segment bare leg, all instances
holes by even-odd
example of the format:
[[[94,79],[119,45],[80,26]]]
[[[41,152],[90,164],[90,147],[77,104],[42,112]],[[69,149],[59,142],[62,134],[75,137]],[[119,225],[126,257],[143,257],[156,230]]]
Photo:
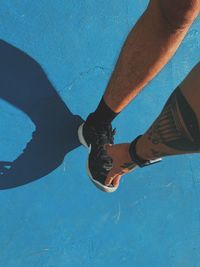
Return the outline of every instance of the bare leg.
[[[200,62],[190,73],[175,91],[171,95],[160,114],[149,129],[137,142],[136,149],[137,154],[141,159],[148,160],[166,156],[183,154],[194,153],[200,153],[200,73]],[[114,184],[117,185],[122,174],[129,172],[129,169],[124,167],[124,163],[131,162],[131,158],[129,152],[129,148],[130,144],[118,144],[120,145],[107,146],[107,153],[113,158],[114,166],[107,178],[106,183],[110,184],[110,182],[114,180]]]
[[[198,14],[200,9],[200,0],[151,0],[149,6],[130,33],[122,49],[117,63],[111,78],[104,95],[104,99],[107,105],[116,113],[120,112],[144,87],[163,67],[168,62],[175,52],[183,39],[192,23]]]

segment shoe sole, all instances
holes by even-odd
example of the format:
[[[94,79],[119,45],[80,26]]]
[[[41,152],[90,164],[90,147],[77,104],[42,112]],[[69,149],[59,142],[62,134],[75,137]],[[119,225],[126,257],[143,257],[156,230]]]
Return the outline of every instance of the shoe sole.
[[[108,187],[104,185],[103,185],[95,179],[93,178],[89,168],[89,157],[88,155],[87,166],[86,164],[87,172],[87,173],[90,179],[94,184],[97,188],[104,192],[111,193],[115,192],[117,190],[118,186],[116,187]],[[80,125],[78,129],[78,137],[81,144],[88,149],[89,153],[90,156],[91,146],[89,146],[89,148],[84,138],[83,133],[83,129],[84,123]]]

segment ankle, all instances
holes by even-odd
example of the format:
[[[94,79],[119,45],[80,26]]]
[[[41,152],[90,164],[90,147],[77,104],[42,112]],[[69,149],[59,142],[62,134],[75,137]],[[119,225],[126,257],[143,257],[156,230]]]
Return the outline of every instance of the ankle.
[[[134,162],[138,165],[142,167],[142,166],[146,165],[148,161],[152,160],[152,158],[148,156],[147,152],[146,154],[146,148],[145,146],[141,146],[141,140],[143,140],[143,136],[141,135],[140,134],[131,144],[130,142],[129,153],[131,158],[133,162]],[[145,149],[143,149],[144,147]]]
[[[95,128],[97,130],[99,130],[104,129],[104,128],[109,126],[110,125],[112,124],[110,123],[104,122],[100,120],[96,119],[95,113],[90,113],[86,120],[85,124],[90,127]]]
[[[127,163],[132,162],[131,155],[130,157],[129,151],[130,143],[124,143],[122,144],[115,144],[117,145],[107,144],[106,143],[105,148],[107,152],[112,158],[116,158],[116,157],[120,159],[120,161],[125,162]]]
[[[152,160],[154,159],[151,154],[150,151],[148,144],[145,141],[145,137],[143,134],[138,140],[136,144],[136,153],[139,158],[143,161],[147,161]]]
[[[115,118],[118,114],[119,113],[115,113],[107,104],[104,100],[104,98],[102,98],[96,110],[88,116],[87,121],[88,124],[98,127],[100,125],[107,125],[111,124],[111,123]]]
[[[125,143],[123,147],[124,162],[132,162],[133,161],[130,154],[130,145],[132,144],[128,143]]]

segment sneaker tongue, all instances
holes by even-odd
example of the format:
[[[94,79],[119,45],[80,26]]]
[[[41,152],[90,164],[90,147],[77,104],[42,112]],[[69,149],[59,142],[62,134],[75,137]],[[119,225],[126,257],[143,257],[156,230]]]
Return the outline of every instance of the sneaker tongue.
[[[111,125],[109,124],[100,124],[98,125],[94,125],[94,128],[99,132],[103,132],[108,131],[111,127]]]

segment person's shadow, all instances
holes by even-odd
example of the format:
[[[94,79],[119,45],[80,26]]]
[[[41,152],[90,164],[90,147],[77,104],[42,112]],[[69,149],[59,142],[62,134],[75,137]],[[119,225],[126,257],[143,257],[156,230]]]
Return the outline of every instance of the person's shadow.
[[[58,167],[63,161],[66,154],[80,145],[77,136],[77,128],[82,123],[82,119],[78,116],[73,115],[66,106],[48,79],[45,73],[39,64],[32,58],[20,50],[0,39],[0,97],[14,106],[18,108],[27,114],[35,125],[35,130],[30,141],[26,146],[23,152],[12,162],[0,161],[0,189],[7,189],[23,185],[38,179],[48,174]]]

